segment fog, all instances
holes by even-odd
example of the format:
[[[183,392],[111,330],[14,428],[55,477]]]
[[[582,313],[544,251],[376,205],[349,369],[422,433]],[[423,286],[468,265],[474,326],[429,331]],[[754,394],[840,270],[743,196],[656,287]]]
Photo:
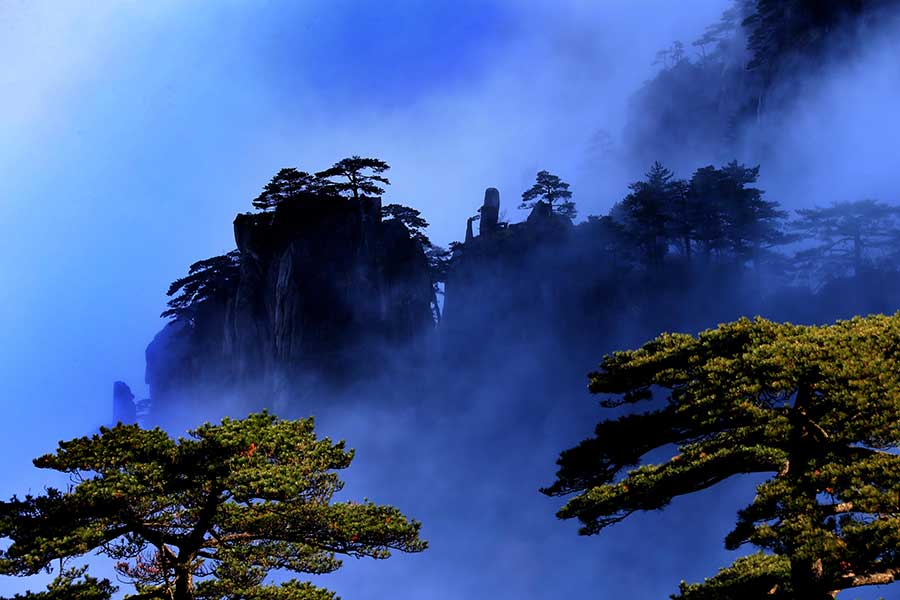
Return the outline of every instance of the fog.
[[[57,440],[89,433],[110,420],[112,381],[125,380],[144,398],[144,348],[161,327],[166,287],[193,262],[234,248],[231,224],[279,167],[293,166],[313,172],[352,154],[377,156],[392,164],[386,201],[414,205],[430,221],[429,237],[442,245],[461,238],[488,185],[498,187],[507,220],[520,221],[519,197],[543,168],[570,182],[581,215],[604,214],[650,166],[632,160],[625,135],[634,96],[657,72],[655,53],[678,38],[689,44],[728,7],[725,0],[562,1],[362,2],[339,1],[298,3],[94,3],[89,7],[0,3],[0,133],[0,270],[6,282],[0,290],[0,393],[5,454],[0,493],[11,496],[61,481],[31,467],[30,459],[53,449]],[[489,347],[480,354],[496,359],[463,373],[437,372],[401,380],[395,375],[284,412],[285,417],[315,415],[321,431],[358,449],[340,498],[368,498],[396,505],[422,523],[427,552],[378,562],[348,559],[343,570],[313,580],[347,599],[511,597],[552,599],[574,596],[661,598],[676,591],[678,580],[700,581],[736,558],[721,543],[739,507],[752,499],[752,480],[731,481],[693,497],[676,499],[664,512],[636,516],[597,537],[578,537],[575,524],[554,518],[560,503],[537,492],[553,481],[556,455],[590,434],[602,414],[586,390],[585,374],[614,343],[640,343],[647,332],[624,325],[615,336],[597,341],[596,355],[558,355],[551,374],[542,360],[552,347]],[[762,166],[761,188],[788,209],[870,197],[895,202],[900,155],[890,146],[900,133],[898,44],[892,24],[885,24],[855,56],[831,63],[804,84],[805,96],[772,119],[745,127],[728,155],[658,156],[687,178],[690,169],[735,158]],[[24,591],[27,581],[2,578],[0,595]],[[190,424],[220,417],[223,409],[212,404]],[[846,594],[867,599],[885,592],[865,590]]]
[[[894,18],[868,34],[869,43],[858,49],[858,55],[842,62],[835,59],[825,75],[808,81],[809,97],[802,100],[776,123],[751,137],[747,145],[762,144],[761,136],[767,136],[765,143],[771,155],[769,174],[765,176],[773,197],[777,197],[787,208],[800,208],[812,205],[825,206],[835,202],[872,197],[894,204],[899,200],[896,179],[900,158],[892,146],[900,133],[900,119],[897,115],[895,99],[900,97],[900,66],[895,58],[900,50],[900,26]]]

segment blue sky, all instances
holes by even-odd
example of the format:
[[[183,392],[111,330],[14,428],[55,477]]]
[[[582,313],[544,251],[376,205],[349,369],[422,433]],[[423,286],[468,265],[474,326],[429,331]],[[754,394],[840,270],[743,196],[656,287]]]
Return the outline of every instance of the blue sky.
[[[87,433],[110,417],[112,381],[123,378],[143,396],[143,349],[160,326],[166,286],[194,261],[232,249],[231,223],[277,169],[287,165],[315,171],[351,154],[378,156],[393,165],[388,200],[418,207],[432,223],[431,237],[443,245],[464,235],[465,219],[476,211],[485,187],[498,186],[508,219],[520,220],[516,200],[540,168],[552,170],[571,183],[582,214],[605,212],[636,173],[613,172],[598,181],[587,156],[595,132],[622,128],[627,99],[653,72],[654,54],[675,39],[693,40],[725,8],[726,0],[578,0],[284,1],[35,3],[22,0],[0,0],[0,276],[0,395],[5,417],[0,425],[4,453],[0,495],[40,489],[47,477],[31,468],[29,459],[51,449],[57,440]],[[516,560],[531,567],[528,585],[539,585],[553,552],[530,558],[525,544],[496,559],[507,573],[516,571]],[[571,527],[560,526],[559,535],[576,547],[567,568],[596,569],[596,540],[577,539]],[[831,112],[849,118],[861,100],[836,96]],[[814,118],[794,134],[797,148],[822,130]],[[442,597],[433,579],[419,579],[411,589],[432,590],[419,597]],[[702,515],[679,513],[657,523],[693,522]],[[841,139],[851,143],[861,136],[859,127],[848,127]],[[552,510],[537,503],[534,519],[552,519]],[[667,582],[635,596],[674,592]],[[623,528],[617,539],[623,544],[643,530]],[[581,578],[567,592],[583,594],[591,578]],[[18,590],[21,582],[1,581],[0,594]],[[877,173],[885,180],[895,165],[883,163]],[[714,528],[702,535],[716,543],[723,533]],[[552,462],[556,447],[536,449]],[[641,585],[636,574],[624,574],[626,583]],[[711,571],[703,564],[688,579]],[[880,92],[882,98],[893,93],[892,83]],[[862,81],[884,82],[868,73]]]

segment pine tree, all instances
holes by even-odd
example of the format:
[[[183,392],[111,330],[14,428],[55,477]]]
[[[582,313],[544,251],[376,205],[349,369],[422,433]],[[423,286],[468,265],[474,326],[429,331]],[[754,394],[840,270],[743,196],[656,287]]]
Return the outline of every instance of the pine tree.
[[[173,440],[161,429],[145,430],[133,424],[101,429],[101,434],[60,443],[57,452],[37,458],[34,465],[68,474],[76,484],[66,491],[49,488],[44,494],[0,502],[0,537],[12,540],[0,554],[0,573],[28,576],[48,567],[53,561],[95,551],[115,560],[119,579],[134,584],[138,598],[178,600],[237,598],[264,598],[274,600],[333,600],[333,593],[293,579],[278,585],[265,581],[272,569],[321,575],[335,570],[342,564],[337,556],[388,558],[392,550],[417,553],[427,546],[418,536],[420,524],[408,519],[395,508],[367,502],[332,502],[332,495],[343,487],[335,472],[349,466],[354,454],[340,442],[316,438],[311,419],[287,421],[262,412],[240,420],[225,419],[218,425],[206,424],[190,432],[190,437]]]
[[[900,208],[872,200],[863,200],[853,202],[836,203],[826,208],[801,209],[797,211],[799,218],[790,224],[794,230],[804,236],[805,240],[815,241],[815,245],[797,253],[795,258],[800,268],[822,280],[859,274],[867,265],[879,260],[894,259],[900,247]]]
[[[703,34],[692,45],[700,49],[703,61],[713,58],[722,59],[728,54],[730,48],[735,42],[735,35],[743,20],[756,11],[755,0],[735,0],[733,4],[726,9],[717,23],[707,27]]]
[[[680,252],[689,262],[692,258],[693,244],[697,227],[697,210],[694,202],[694,198],[690,193],[690,185],[684,179],[671,182],[671,200],[668,209],[669,233],[672,240],[678,247]]]
[[[677,201],[682,188],[680,182],[674,179],[674,173],[656,161],[642,181],[630,184],[631,193],[622,201],[620,209],[623,215],[626,227],[643,254],[644,262],[648,269],[656,269],[660,267],[668,251],[672,221],[671,212]]]
[[[237,249],[226,254],[199,261],[190,266],[188,275],[173,282],[167,291],[167,296],[172,297],[167,303],[169,307],[161,316],[176,319],[192,319],[199,306],[212,299],[225,299],[236,288],[240,280],[240,254]]]
[[[543,202],[550,206],[550,211],[572,221],[577,215],[575,204],[571,201],[572,193],[569,189],[569,184],[563,181],[557,176],[544,170],[537,172],[535,184],[523,193],[520,208],[525,209],[533,208],[538,202]]]
[[[742,265],[747,262],[758,263],[764,251],[778,245],[793,240],[783,232],[782,225],[787,213],[779,209],[778,203],[764,199],[763,191],[753,186],[759,178],[759,167],[749,168],[735,161],[720,168],[708,166],[696,170],[687,186],[685,205],[686,220],[693,224],[690,234],[700,247],[707,261],[714,255],[722,256],[727,251],[735,262]]]
[[[725,208],[720,192],[722,185],[722,173],[711,165],[696,170],[691,178],[688,191],[691,219],[694,224],[692,234],[693,239],[699,244],[706,262],[710,262],[714,255],[718,255],[726,249],[727,243],[725,234],[726,222]]]
[[[445,282],[450,260],[450,252],[442,247],[434,245],[423,230],[430,226],[417,209],[397,204],[390,204],[382,207],[382,219],[395,219],[403,223],[409,231],[411,238],[415,240],[424,251],[431,280],[432,290],[430,303],[434,322],[438,324],[441,320],[441,313],[439,297],[442,293],[440,283]]]
[[[318,179],[326,181],[326,190],[349,197],[357,201],[366,198],[379,198],[385,191],[380,185],[390,185],[390,181],[382,174],[390,169],[389,165],[383,161],[373,158],[364,158],[355,155],[341,160],[328,169],[314,174]]]
[[[600,404],[608,409],[627,408],[628,414],[598,423],[594,436],[560,455],[556,483],[541,491],[552,496],[574,495],[558,513],[559,518],[580,520],[582,535],[595,535],[635,513],[665,508],[673,498],[703,490],[734,476],[750,473],[769,473],[725,540],[727,549],[735,550],[748,542],[765,552],[742,558],[704,583],[681,586],[681,600],[728,600],[753,598],[831,600],[839,590],[895,581],[900,575],[900,456],[891,450],[900,445],[900,314],[841,321],[831,326],[813,327],[744,319],[698,335],[664,334],[637,349],[607,355],[589,381],[591,392],[608,395]],[[673,446],[678,448],[668,460],[647,460],[647,453]]]
[[[395,219],[403,223],[409,231],[412,238],[418,242],[425,251],[432,245],[430,240],[423,230],[429,227],[429,223],[421,216],[421,212],[413,208],[397,204],[390,204],[385,206],[381,210],[383,219]]]
[[[303,193],[314,193],[321,190],[323,183],[319,178],[306,172],[299,171],[294,168],[283,168],[266,185],[260,195],[252,201],[253,206],[260,210],[266,210],[273,209],[283,202],[295,200],[301,197]]]
[[[781,229],[781,221],[786,218],[787,213],[779,209],[777,202],[765,200],[761,190],[751,185],[758,181],[760,166],[750,168],[733,161],[720,169],[719,191],[725,218],[725,237],[731,247],[733,257],[740,263],[750,261],[757,264],[761,251],[789,241]]]

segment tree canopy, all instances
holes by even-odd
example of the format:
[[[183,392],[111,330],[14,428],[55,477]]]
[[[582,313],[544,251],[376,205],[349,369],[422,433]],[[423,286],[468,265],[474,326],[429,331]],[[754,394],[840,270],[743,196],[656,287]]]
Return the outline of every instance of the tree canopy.
[[[267,210],[275,208],[281,203],[299,198],[304,194],[337,194],[346,196],[358,201],[362,198],[380,197],[385,191],[380,185],[389,185],[389,181],[383,174],[390,168],[388,164],[378,159],[353,156],[339,161],[327,169],[313,174],[293,168],[283,168],[266,184],[261,194],[251,202],[259,210]]]
[[[435,323],[439,323],[441,319],[441,311],[438,297],[442,294],[440,283],[445,281],[449,269],[450,257],[450,252],[439,246],[434,245],[424,230],[430,225],[421,215],[419,210],[407,206],[396,204],[389,204],[382,207],[382,219],[395,219],[403,223],[409,229],[410,237],[418,243],[424,251],[432,284],[431,303],[432,316]]]
[[[660,268],[671,247],[677,248],[681,255],[690,260],[695,250],[699,250],[707,262],[714,256],[726,256],[737,263],[758,262],[764,251],[791,240],[783,231],[783,221],[787,215],[776,202],[764,199],[763,191],[753,186],[759,176],[759,167],[748,167],[733,161],[722,167],[707,166],[696,170],[689,182],[675,177],[673,172],[656,161],[642,180],[630,184],[631,193],[615,207],[615,212],[648,268]]]
[[[377,198],[384,194],[385,190],[381,185],[389,185],[390,181],[383,174],[391,168],[386,162],[375,158],[365,158],[356,155],[340,160],[328,169],[315,173],[316,178],[324,181],[329,190],[348,197],[358,201],[364,198]]]
[[[718,191],[722,204],[725,237],[734,257],[741,261],[758,261],[760,250],[787,242],[778,222],[788,214],[779,209],[776,202],[764,200],[762,190],[752,186],[758,181],[760,166],[749,168],[735,160],[719,169],[720,178]]]
[[[134,585],[138,594],[131,598],[179,600],[236,598],[247,599],[324,600],[334,598],[330,592],[293,579],[279,585],[267,583],[267,575],[274,570],[319,574],[334,571],[341,565],[338,555],[386,559],[392,551],[419,552],[427,546],[418,536],[420,524],[405,517],[398,509],[369,502],[332,502],[332,495],[343,487],[335,472],[350,465],[354,452],[326,438],[316,438],[312,419],[289,421],[262,412],[240,420],[225,419],[218,425],[206,424],[190,432],[189,438],[172,439],[160,429],[146,430],[132,424],[100,429],[100,434],[60,443],[56,452],[35,459],[36,466],[69,474],[76,485],[67,491],[50,488],[43,494],[0,502],[0,536],[12,542],[0,555],[0,573],[28,576],[49,567],[54,560],[96,552],[117,561],[115,569],[121,579]]]
[[[764,552],[742,558],[702,584],[682,584],[678,599],[831,598],[841,589],[894,582],[900,574],[900,455],[892,451],[900,444],[900,313],[893,316],[859,317],[828,326],[814,327],[744,319],[698,335],[664,334],[638,349],[607,355],[590,379],[590,391],[607,395],[600,405],[627,410],[625,415],[598,423],[594,436],[560,455],[557,482],[541,491],[558,497],[575,494],[557,514],[564,519],[579,519],[583,535],[595,534],[639,511],[662,509],[674,498],[708,488],[728,478],[749,473],[770,473],[749,505],[740,510],[735,528],[725,539],[728,550],[751,544]],[[670,459],[658,462],[645,459],[648,452],[677,446]]]
[[[173,282],[167,291],[167,296],[172,297],[167,303],[169,307],[161,316],[177,319],[189,318],[201,303],[214,298],[226,298],[239,284],[240,272],[239,260],[241,254],[237,249],[226,254],[199,261],[190,266],[188,275]]]
[[[536,203],[543,202],[549,205],[551,211],[573,220],[577,214],[574,202],[571,201],[572,193],[569,189],[569,184],[563,181],[557,176],[545,170],[537,172],[535,184],[523,193],[520,208],[533,208]]]
[[[813,245],[797,254],[798,266],[822,279],[858,274],[866,265],[879,256],[883,258],[896,254],[900,246],[898,231],[900,227],[900,208],[872,200],[862,200],[853,202],[836,203],[829,207],[797,210],[798,218],[790,226],[807,240],[813,241]]]
[[[427,250],[432,244],[430,240],[423,230],[429,228],[429,224],[422,216],[419,210],[407,206],[396,204],[389,204],[382,207],[382,219],[395,219],[403,223],[410,232],[410,236],[420,244],[422,248]]]
[[[23,594],[17,594],[11,598],[3,600],[109,600],[118,589],[107,580],[98,580],[86,574],[87,567],[63,569],[48,586],[46,591],[34,592],[29,591]]]
[[[252,201],[253,206],[260,210],[266,210],[274,208],[283,202],[296,199],[304,192],[313,192],[320,191],[323,186],[323,181],[316,176],[306,172],[300,171],[295,168],[283,168],[268,182],[259,196]]]
[[[674,178],[674,173],[656,161],[643,180],[630,184],[631,193],[622,201],[620,209],[629,233],[639,247],[644,258],[645,265],[651,268],[659,267],[668,250],[671,227],[671,212],[681,191],[681,187]],[[682,236],[682,232],[678,231],[675,235]]]

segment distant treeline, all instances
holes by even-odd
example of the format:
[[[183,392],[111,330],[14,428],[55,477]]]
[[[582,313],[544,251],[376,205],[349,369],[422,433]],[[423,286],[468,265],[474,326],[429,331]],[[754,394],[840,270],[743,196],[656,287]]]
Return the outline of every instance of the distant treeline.
[[[630,261],[650,271],[661,268],[667,262],[703,264],[719,263],[758,269],[769,268],[817,287],[831,279],[856,275],[866,269],[892,267],[900,254],[900,208],[880,201],[863,199],[798,210],[792,215],[756,187],[761,167],[748,167],[735,161],[721,167],[707,166],[697,169],[689,180],[676,178],[672,171],[656,162],[642,180],[629,185],[631,192],[604,217],[589,217],[589,221],[610,241],[610,249],[621,260]]]

